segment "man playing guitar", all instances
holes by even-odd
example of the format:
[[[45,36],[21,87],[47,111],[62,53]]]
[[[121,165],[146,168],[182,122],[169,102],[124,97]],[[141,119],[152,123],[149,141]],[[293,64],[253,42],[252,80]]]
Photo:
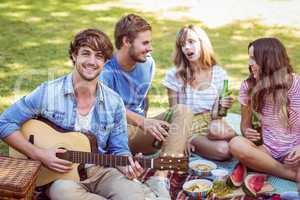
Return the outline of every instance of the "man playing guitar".
[[[48,194],[51,199],[59,199],[68,200],[81,199],[92,200],[115,199],[121,200],[124,199],[144,199],[144,194],[140,185],[135,182],[130,180],[137,177],[143,172],[143,168],[137,162],[132,159],[128,146],[128,140],[127,125],[125,113],[125,108],[121,98],[113,91],[98,81],[98,78],[103,68],[105,61],[111,58],[113,50],[112,44],[107,36],[101,31],[94,29],[87,29],[78,33],[70,44],[69,55],[73,63],[74,68],[71,74],[61,77],[55,80],[46,82],[42,84],[32,92],[18,101],[3,113],[0,117],[0,138],[11,146],[32,159],[41,161],[45,167],[58,172],[65,173],[71,170],[71,162],[57,157],[56,153],[64,153],[66,150],[54,148],[45,149],[34,146],[23,137],[19,129],[23,123],[38,116],[45,118],[61,128],[72,131],[88,131],[94,134],[97,140],[99,153],[105,153],[128,156],[131,165],[124,167],[120,167],[120,171],[114,168],[95,166],[90,166],[86,168],[88,177],[84,182],[76,182],[69,180],[57,180],[51,184]]]

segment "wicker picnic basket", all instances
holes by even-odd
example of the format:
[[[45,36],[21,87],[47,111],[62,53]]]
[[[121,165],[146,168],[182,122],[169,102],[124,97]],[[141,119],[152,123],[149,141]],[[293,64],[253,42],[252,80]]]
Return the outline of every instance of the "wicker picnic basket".
[[[37,161],[23,159],[19,159],[0,156],[0,200],[12,200],[16,199],[21,200],[32,200],[33,193],[35,186],[35,182],[37,178],[38,173],[41,166],[41,163]]]

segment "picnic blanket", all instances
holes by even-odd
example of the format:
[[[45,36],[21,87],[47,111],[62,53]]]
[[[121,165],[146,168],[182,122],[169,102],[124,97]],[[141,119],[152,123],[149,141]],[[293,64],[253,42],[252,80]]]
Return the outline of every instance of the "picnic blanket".
[[[182,185],[187,181],[194,179],[203,178],[203,177],[196,176],[188,173],[183,173],[171,172],[167,175],[170,181],[170,193],[172,200],[191,200],[191,198],[186,195],[182,189]],[[297,191],[297,184],[294,182],[276,177],[272,176],[268,176],[268,183],[270,183],[274,189],[273,191],[259,197],[258,199],[273,199],[280,199],[280,194],[281,194],[288,191],[295,192]],[[234,159],[232,160],[223,162],[213,161],[217,164],[218,168],[224,168],[231,172],[238,161]],[[141,178],[140,180],[141,182],[145,182],[148,178],[154,174],[156,172],[153,170],[147,170]],[[200,159],[204,159],[199,156],[193,155],[190,160]],[[237,197],[237,199],[251,199],[250,197],[240,196],[241,197]]]
[[[170,181],[170,193],[173,200],[191,200],[182,190],[182,186],[186,181],[199,178],[204,178],[200,177],[186,173],[181,174],[175,172],[171,173],[167,174]],[[279,178],[280,177],[268,176],[268,183],[270,183],[274,189],[274,190],[267,195],[260,196],[258,199],[280,199],[280,194],[287,192],[297,192],[297,184],[291,181]],[[229,124],[237,133],[237,134],[241,134],[240,129],[240,123],[241,117],[237,114],[229,113],[225,119]],[[234,159],[222,162],[214,161],[217,164],[218,168],[222,168],[226,169],[231,173],[234,167],[238,161]],[[154,174],[155,170],[147,170],[140,180],[141,182],[145,182],[148,178]],[[197,159],[204,159],[197,155],[192,155],[190,161]],[[242,196],[244,197],[238,197],[238,199],[252,199],[249,197]],[[156,155],[152,155],[155,157]]]
[[[186,195],[182,190],[182,186],[186,181],[194,179],[202,178],[204,177],[200,177],[186,173],[169,172],[168,177],[170,181],[170,193],[172,200],[191,200],[191,198]],[[297,192],[297,184],[294,182],[276,177],[272,176],[269,176],[268,181],[273,187],[274,189],[271,193],[267,195],[260,196],[256,199],[280,200],[280,194],[282,194],[289,191],[293,192]],[[232,127],[240,135],[240,115],[231,113],[229,113],[225,119]],[[214,161],[217,164],[218,168],[222,168],[226,169],[231,172],[238,161],[234,159],[222,162]],[[144,189],[146,194],[146,200],[160,200],[159,198],[155,198],[154,194],[150,190],[150,189],[143,184]],[[151,176],[155,173],[155,170],[149,169],[140,177],[140,182],[143,183]],[[190,161],[197,159],[204,159],[197,155],[192,155]],[[234,199],[252,200],[250,197],[242,196]],[[47,198],[42,195],[38,195],[37,200],[46,200]],[[149,156],[149,158],[157,157],[159,153]]]

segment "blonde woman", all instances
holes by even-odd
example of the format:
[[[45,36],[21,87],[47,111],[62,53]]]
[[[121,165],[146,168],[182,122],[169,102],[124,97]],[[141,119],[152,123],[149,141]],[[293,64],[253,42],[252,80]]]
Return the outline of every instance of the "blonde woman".
[[[188,106],[192,109],[194,116],[191,136],[189,140],[188,150],[207,158],[218,160],[225,160],[231,157],[229,150],[228,141],[235,136],[235,132],[224,120],[212,115],[213,111],[217,109],[219,95],[223,88],[223,81],[228,78],[226,71],[220,66],[217,63],[211,43],[205,31],[202,29],[193,25],[182,27],[177,35],[174,62],[175,67],[168,71],[163,82],[168,91],[169,103],[170,107],[179,104],[184,104]],[[221,101],[222,106],[229,108],[232,106],[233,98],[229,96]]]

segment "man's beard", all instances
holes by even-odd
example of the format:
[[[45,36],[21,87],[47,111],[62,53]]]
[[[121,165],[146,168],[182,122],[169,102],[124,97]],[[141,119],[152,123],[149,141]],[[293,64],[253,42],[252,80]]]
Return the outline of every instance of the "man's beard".
[[[135,53],[135,49],[132,45],[129,49],[129,55],[132,60],[136,62],[141,62],[142,63],[146,62],[146,58],[144,56],[144,59],[139,58],[136,52]]]
[[[78,73],[83,80],[88,81],[92,81],[96,79],[96,77],[97,79],[100,74],[100,72],[96,74],[94,75],[96,76],[89,77],[85,76],[83,72],[79,70],[79,66],[77,69],[77,71]]]

